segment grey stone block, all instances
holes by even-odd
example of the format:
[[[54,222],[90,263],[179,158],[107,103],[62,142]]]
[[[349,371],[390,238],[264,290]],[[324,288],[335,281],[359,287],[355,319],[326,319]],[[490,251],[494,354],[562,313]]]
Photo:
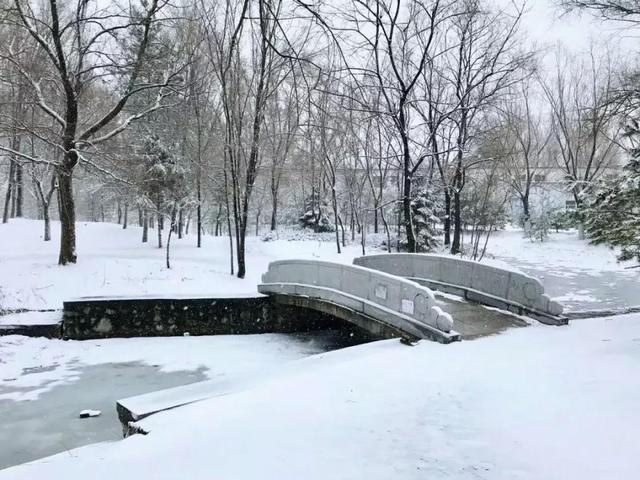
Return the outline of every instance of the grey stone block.
[[[343,269],[341,275],[342,280],[340,289],[347,293],[366,299],[369,297],[370,280],[370,276],[368,272],[357,269]]]
[[[485,292],[489,294],[502,298],[507,298],[510,280],[510,272],[492,267],[479,264],[475,264],[473,268],[471,287],[476,290]]]

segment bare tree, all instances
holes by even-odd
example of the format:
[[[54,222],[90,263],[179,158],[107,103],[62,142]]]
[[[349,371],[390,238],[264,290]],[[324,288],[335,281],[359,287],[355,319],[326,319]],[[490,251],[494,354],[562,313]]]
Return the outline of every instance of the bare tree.
[[[516,193],[521,202],[523,214],[523,223],[526,230],[530,215],[530,196],[534,182],[541,173],[544,167],[551,167],[551,151],[549,147],[552,134],[546,114],[536,110],[532,103],[539,101],[534,95],[531,83],[524,83],[519,85],[513,95],[499,106],[499,128],[494,137],[496,143],[501,144],[497,148],[497,158],[504,169],[504,179],[509,187]]]
[[[26,0],[15,0],[6,10],[5,20],[15,25],[32,39],[32,47],[44,56],[53,75],[33,76],[26,67],[25,57],[27,52],[17,50],[14,43],[3,48],[0,57],[19,71],[28,86],[28,94],[43,112],[55,122],[57,128],[51,131],[47,140],[64,152],[59,162],[41,158],[33,158],[15,149],[0,146],[4,150],[30,162],[52,164],[57,172],[61,239],[59,261],[61,265],[76,262],[75,208],[72,179],[75,167],[81,162],[94,165],[85,153],[106,142],[125,130],[129,125],[149,113],[164,107],[163,99],[168,95],[168,87],[176,82],[176,72],[167,72],[161,82],[151,84],[138,82],[138,74],[145,61],[151,33],[161,20],[160,13],[169,0],[150,0],[139,5],[95,4],[82,0],[61,5],[55,0],[49,0],[44,8]],[[116,78],[122,86],[119,92],[113,92],[115,98],[106,109],[97,111],[91,101],[92,88],[106,78]],[[155,103],[137,112],[125,114],[125,106],[137,93],[158,90]],[[124,47],[116,39],[128,36],[138,40],[132,55],[122,54]],[[51,98],[43,94],[43,82],[52,83],[56,95]]]
[[[269,189],[271,204],[271,213],[270,228],[273,232],[277,227],[280,186],[287,162],[295,147],[297,136],[300,132],[301,115],[300,104],[305,100],[299,96],[299,89],[296,83],[291,81],[283,83],[280,89],[276,91],[268,106],[269,120],[265,125],[268,156],[270,160],[269,168],[270,176]],[[280,93],[283,89],[285,93]]]
[[[347,150],[346,130],[340,128],[340,122],[345,120],[339,115],[339,111],[344,111],[344,107],[333,103],[334,98],[330,92],[337,92],[337,79],[328,75],[319,85],[320,91],[318,97],[314,102],[314,116],[309,119],[313,122],[312,130],[316,132],[317,144],[315,149],[321,161],[323,177],[330,196],[333,216],[337,253],[341,253],[339,230],[340,218],[338,196],[338,185],[339,173],[343,166]],[[344,97],[336,97],[340,100]]]
[[[603,18],[609,20],[623,21],[629,23],[640,23],[640,4],[635,0],[560,0],[557,2],[568,11],[573,10],[589,10],[599,15]]]
[[[50,213],[50,208],[53,196],[57,188],[57,179],[53,167],[47,165],[31,164],[28,169],[32,182],[34,194],[38,203],[44,224],[44,228],[43,237],[44,241],[51,241]]]
[[[451,254],[458,254],[461,250],[462,220],[461,195],[466,179],[468,152],[482,116],[492,101],[502,92],[520,79],[518,75],[530,59],[530,55],[522,55],[517,48],[517,33],[524,10],[524,5],[517,5],[515,13],[506,20],[502,12],[492,13],[484,9],[478,0],[466,0],[464,13],[455,19],[453,31],[457,38],[456,47],[452,51],[449,76],[454,87],[457,106],[454,120],[456,125],[455,156],[453,163],[452,187],[453,195],[453,220],[454,232],[451,247]]]
[[[412,135],[412,122],[410,116],[411,104],[415,99],[416,86],[426,68],[431,66],[430,62],[440,54],[438,38],[445,32],[447,22],[456,15],[452,2],[432,1],[411,1],[406,3],[391,1],[368,2],[356,0],[352,18],[355,24],[354,31],[360,39],[360,48],[366,48],[372,67],[364,71],[364,77],[374,81],[381,95],[385,114],[397,131],[402,173],[402,202],[403,220],[408,250],[414,252],[417,248],[412,219],[411,201],[413,177],[429,155],[428,151],[416,154],[416,143]],[[378,104],[371,109],[378,109]]]
[[[214,66],[220,88],[221,101],[225,124],[225,164],[228,168],[228,183],[234,220],[237,264],[237,277],[244,278],[246,272],[245,241],[247,231],[249,207],[263,148],[262,134],[266,104],[283,78],[285,61],[276,52],[277,37],[281,32],[278,20],[282,7],[281,0],[257,0],[257,12],[252,12],[252,2],[245,0],[239,4],[228,0],[221,11],[203,6],[206,22],[205,29],[210,59]],[[251,52],[251,73],[245,71],[241,45],[246,45]],[[243,37],[244,30],[250,31]]]
[[[569,59],[560,52],[557,62],[557,68],[552,77],[541,81],[551,112],[552,120],[551,125],[554,142],[559,152],[557,163],[564,173],[568,187],[579,211],[583,202],[583,197],[606,170],[615,158],[617,153],[616,132],[620,128],[616,120],[619,104],[613,101],[615,94],[612,65],[610,58],[597,58],[593,46],[586,58]],[[581,237],[583,232],[580,227]]]

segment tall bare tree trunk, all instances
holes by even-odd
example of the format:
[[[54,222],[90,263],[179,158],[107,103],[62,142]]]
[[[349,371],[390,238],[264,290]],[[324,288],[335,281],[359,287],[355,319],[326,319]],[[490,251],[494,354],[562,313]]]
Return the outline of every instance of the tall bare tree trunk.
[[[233,232],[231,224],[231,216],[229,210],[229,206],[227,203],[227,226],[229,239],[230,257],[230,274],[233,275],[234,273],[234,260],[233,239]]]
[[[214,231],[214,236],[217,236],[216,237],[220,235],[221,224],[220,217],[221,219],[222,206],[221,202],[218,206],[217,213],[215,218]]]
[[[158,244],[158,248],[162,248],[162,217],[163,219],[162,214],[158,213],[157,216],[157,232]]]
[[[454,231],[453,240],[451,246],[451,254],[457,254],[461,252],[462,221],[461,218],[461,200],[460,196],[461,184],[461,173],[457,171],[454,180],[453,210],[454,222]]]
[[[38,211],[40,219],[44,220],[44,241],[51,241],[50,214],[50,207],[53,196],[57,188],[57,184],[55,170],[50,173],[50,185],[46,194],[43,188],[41,180],[34,175],[32,178],[35,192],[36,199],[38,200]]]
[[[379,233],[379,221],[378,219],[379,201],[376,200],[374,203],[374,233]]]
[[[128,225],[128,202],[125,202],[124,205],[123,225],[123,229],[127,229]]]
[[[23,217],[23,201],[24,203],[23,195],[24,185],[23,166],[20,162],[16,162],[15,169],[15,200],[16,198],[15,207],[15,217],[19,218]]]
[[[198,202],[196,211],[197,237],[197,248],[201,248],[202,244],[202,232],[203,228],[202,219],[202,208],[201,204],[202,200],[201,195],[201,188],[200,181],[198,181],[197,194]]]
[[[387,221],[384,215],[384,212],[381,208],[380,212],[380,216],[386,233],[387,239],[387,252],[391,254],[391,240],[390,229]]]
[[[416,245],[415,236],[413,228],[411,202],[411,178],[407,169],[403,183],[403,194],[402,203],[403,221],[405,229],[405,233],[407,238],[407,250],[412,253],[416,253]]]
[[[451,242],[451,197],[449,189],[446,186],[444,189],[445,210],[444,225],[444,246],[450,246]]]
[[[72,173],[72,168],[64,164],[57,169],[58,177],[58,192],[59,214],[61,229],[61,237],[59,257],[58,261],[60,265],[65,265],[69,263],[76,263],[77,259],[76,250],[75,209],[75,205],[73,196]]]
[[[49,205],[43,205],[42,214],[43,212],[44,226],[44,241],[50,241],[51,239],[51,231],[50,220]]]
[[[143,219],[142,217],[143,222],[142,226],[143,230],[142,237],[142,243],[146,243],[148,241],[148,237],[149,219],[148,211],[145,207],[143,213]]]
[[[168,229],[168,233],[166,247],[166,266],[169,270],[171,268],[170,263],[170,244],[173,231],[176,229],[176,209],[174,208],[171,214],[170,219],[170,228]]]
[[[261,213],[259,209],[256,214],[255,234],[256,237],[259,236],[259,222]]]
[[[405,130],[405,120],[404,109],[401,107],[400,114],[401,127],[400,128],[403,146],[403,178],[402,201],[403,221],[405,229],[405,233],[407,238],[407,250],[412,253],[417,252],[417,247],[413,225],[411,203],[412,186],[411,161],[409,142]]]
[[[340,220],[338,215],[336,194],[335,183],[332,187],[332,207],[334,215],[334,223],[337,252],[339,254],[341,254],[341,248],[339,234],[339,222]]]
[[[272,205],[271,218],[270,227],[271,231],[275,231],[277,228],[277,220],[278,202],[277,193],[275,194],[272,193]]]
[[[11,160],[10,163],[9,176],[5,198],[4,208],[3,215],[3,223],[7,223],[10,217],[10,207],[12,196],[13,180],[15,173],[15,162]]]

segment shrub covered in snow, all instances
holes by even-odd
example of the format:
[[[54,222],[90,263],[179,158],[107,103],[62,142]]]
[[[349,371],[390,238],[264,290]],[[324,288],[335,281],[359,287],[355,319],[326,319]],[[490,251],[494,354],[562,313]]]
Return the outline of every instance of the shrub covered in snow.
[[[317,195],[311,195],[305,199],[304,209],[305,209],[304,213],[300,216],[299,221],[300,226],[311,229],[315,232],[334,232],[333,222],[329,215],[331,210],[326,202]]]

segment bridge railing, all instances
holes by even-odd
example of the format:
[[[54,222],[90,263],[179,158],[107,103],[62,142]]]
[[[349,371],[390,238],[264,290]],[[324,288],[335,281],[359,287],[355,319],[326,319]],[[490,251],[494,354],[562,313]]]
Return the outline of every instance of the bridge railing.
[[[550,299],[544,292],[544,287],[538,279],[522,273],[499,268],[477,262],[444,255],[400,253],[371,255],[354,259],[353,264],[408,278],[435,289],[461,294],[468,299],[522,313],[527,313],[544,322],[557,323],[567,323],[563,320],[557,321],[553,317],[561,316],[563,309],[562,305]]]
[[[382,272],[352,265],[312,260],[283,260],[271,262],[267,271],[262,277],[262,282],[257,289],[262,293],[276,293],[309,295],[350,308],[392,324],[401,330],[406,330],[406,324],[401,323],[403,317],[446,333],[453,332],[453,321],[450,315],[440,309],[436,304],[433,292],[428,288],[409,280]]]

